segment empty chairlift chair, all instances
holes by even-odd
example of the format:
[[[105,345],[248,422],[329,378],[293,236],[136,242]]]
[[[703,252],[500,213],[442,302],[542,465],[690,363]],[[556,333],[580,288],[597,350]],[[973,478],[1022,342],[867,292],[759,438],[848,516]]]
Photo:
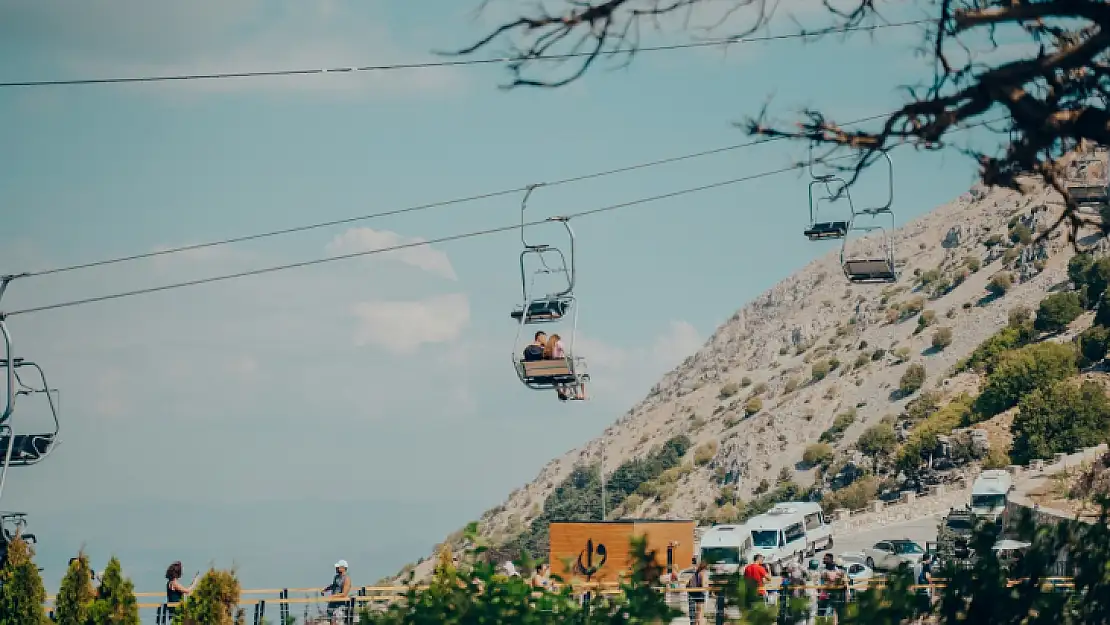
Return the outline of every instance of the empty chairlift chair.
[[[1108,203],[1108,188],[1110,180],[1107,175],[1107,163],[1097,154],[1078,158],[1070,165],[1064,187],[1081,208],[1091,208],[1097,210]]]
[[[849,249],[850,237],[844,237],[840,257],[843,272],[850,282],[859,284],[874,283],[892,283],[897,281],[898,277],[893,248],[892,233],[894,226],[894,214],[888,210],[880,210],[875,213],[855,215],[849,228],[850,232],[859,232],[864,235],[877,231],[881,234],[880,251],[865,254],[855,253]],[[880,218],[890,217],[890,230],[881,225],[859,225],[858,218],[864,215]]]
[[[854,213],[854,209],[846,181],[841,178],[829,175],[815,177],[809,184],[809,225],[804,233],[809,240],[814,241],[844,238],[848,233],[851,217]],[[819,204],[823,201],[833,204],[838,198],[838,193],[842,194],[842,198],[846,200],[847,208],[843,215],[838,215],[832,211],[831,207],[821,210]],[[824,186],[824,195],[814,196],[814,186]],[[833,192],[833,183],[840,185],[839,192]]]
[[[10,467],[30,466],[43,460],[52,452],[57,442],[59,431],[58,407],[53,394],[59,392],[55,389],[49,389],[44,372],[39,365],[21,358],[0,360],[0,368],[5,369],[12,367],[14,379],[21,388],[13,394],[12,407],[12,415],[20,398],[40,394],[45,394],[53,423],[52,431],[27,434],[15,434],[10,420],[0,425],[0,464]],[[30,368],[37,372],[41,387],[34,387],[24,384],[18,370]]]

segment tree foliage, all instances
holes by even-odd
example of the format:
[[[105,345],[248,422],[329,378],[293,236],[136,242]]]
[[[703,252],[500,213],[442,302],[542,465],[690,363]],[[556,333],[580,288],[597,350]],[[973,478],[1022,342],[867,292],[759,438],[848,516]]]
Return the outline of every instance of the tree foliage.
[[[0,625],[32,625],[49,623],[43,605],[46,598],[46,593],[38,569],[33,560],[34,552],[29,544],[18,536],[8,544],[6,564],[0,571]]]
[[[1011,455],[1015,463],[1024,464],[1035,458],[1051,458],[1054,453],[1069,453],[1106,441],[1110,430],[1110,404],[1102,387],[1096,382],[1088,381],[1079,386],[1065,379],[1047,388],[1038,388],[1022,399],[1012,426],[1014,437]]]
[[[139,625],[140,621],[137,601],[132,581],[124,577],[118,558],[112,557],[102,575],[101,583],[97,589],[96,598],[89,609],[91,625]]]
[[[238,607],[241,588],[238,580],[233,572],[210,569],[199,581],[193,592],[188,595],[174,620],[175,625],[243,625],[245,621],[243,610]]]
[[[904,396],[911,395],[922,387],[926,379],[926,370],[923,364],[917,363],[909,365],[899,381],[899,391]]]
[[[873,464],[877,467],[881,459],[885,458],[895,451],[898,444],[897,436],[892,426],[886,423],[880,423],[870,427],[862,433],[857,442],[857,446],[860,452],[872,459]]]
[[[63,578],[55,600],[54,616],[58,625],[88,625],[90,618],[90,608],[96,596],[96,591],[92,584],[92,573],[87,556],[82,551],[70,564],[66,573]]]
[[[1035,338],[1032,322],[1027,317],[1020,315],[1011,315],[1011,324],[993,335],[978,346],[957,369],[962,370],[973,369],[980,372],[989,374],[993,371],[999,360],[1004,354],[1028,344]]]
[[[1076,373],[1078,369],[1076,350],[1072,346],[1050,342],[1028,345],[1003,355],[994,370],[988,377],[986,386],[975,403],[975,410],[985,417],[992,417],[1016,405],[1023,396],[1040,388],[1045,388]]]
[[[1087,366],[1098,363],[1105,359],[1110,348],[1110,328],[1096,325],[1087,329],[1077,337],[1082,366]]]
[[[1084,310],[1083,304],[1079,294],[1075,292],[1062,292],[1051,294],[1043,299],[1040,303],[1034,325],[1035,329],[1042,332],[1060,332],[1067,329],[1068,325],[1082,314]]]

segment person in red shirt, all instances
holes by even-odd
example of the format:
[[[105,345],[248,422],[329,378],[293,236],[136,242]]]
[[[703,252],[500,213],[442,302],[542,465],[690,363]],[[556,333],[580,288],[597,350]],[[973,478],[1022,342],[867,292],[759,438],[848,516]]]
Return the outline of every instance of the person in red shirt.
[[[763,554],[757,554],[754,558],[753,562],[745,567],[744,572],[744,577],[750,584],[754,584],[757,589],[760,596],[766,596],[765,582],[771,578],[770,573],[763,564]]]

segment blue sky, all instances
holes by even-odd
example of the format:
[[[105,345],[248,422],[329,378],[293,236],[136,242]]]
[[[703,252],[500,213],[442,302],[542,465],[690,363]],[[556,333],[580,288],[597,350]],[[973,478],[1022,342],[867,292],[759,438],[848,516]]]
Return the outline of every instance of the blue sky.
[[[41,540],[40,561],[53,588],[68,557],[84,543],[99,568],[110,553],[119,554],[140,590],[159,590],[165,565],[177,558],[189,569],[236,564],[246,586],[324,584],[334,559],[349,559],[357,583],[369,583],[410,561],[530,479],[547,460],[599,434],[748,300],[832,247],[803,240],[806,184],[792,173],[575,221],[579,239],[580,353],[592,362],[596,399],[569,406],[520,386],[510,369],[519,238],[513,233],[10,319],[19,355],[39,361],[62,392],[64,445],[39,467],[12,470],[0,508],[28,511]],[[732,125],[774,96],[772,111],[784,119],[804,105],[819,104],[841,120],[875,114],[900,103],[899,87],[927,75],[909,29],[851,41],[791,42],[646,54],[624,71],[600,69],[566,90],[497,90],[508,72],[496,66],[222,82],[0,90],[0,143],[8,154],[0,173],[0,270],[33,270],[389,209],[581,174],[745,141]],[[0,0],[0,80],[297,68],[429,60],[434,50],[466,45],[493,22],[470,19],[477,1],[270,2],[69,2]],[[17,282],[3,303],[6,310],[312,258],[419,237],[426,239],[512,223],[519,216],[517,195],[332,229]],[[781,167],[805,153],[801,145],[773,144],[536,192],[529,207],[539,216],[578,211]],[[896,152],[896,207],[902,222],[958,195],[973,181],[974,165],[954,152],[922,154]],[[857,202],[881,201],[884,180],[877,172],[856,191]],[[26,432],[42,424],[43,407],[27,404],[14,423]]]

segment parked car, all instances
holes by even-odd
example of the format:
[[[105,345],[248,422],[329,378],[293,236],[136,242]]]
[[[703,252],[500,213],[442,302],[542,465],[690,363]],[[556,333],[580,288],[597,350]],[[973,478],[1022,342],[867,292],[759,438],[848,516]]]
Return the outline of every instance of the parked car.
[[[863,550],[865,558],[864,562],[870,569],[895,570],[903,563],[911,567],[921,560],[926,551],[919,544],[907,539],[879,541],[874,545]]]

